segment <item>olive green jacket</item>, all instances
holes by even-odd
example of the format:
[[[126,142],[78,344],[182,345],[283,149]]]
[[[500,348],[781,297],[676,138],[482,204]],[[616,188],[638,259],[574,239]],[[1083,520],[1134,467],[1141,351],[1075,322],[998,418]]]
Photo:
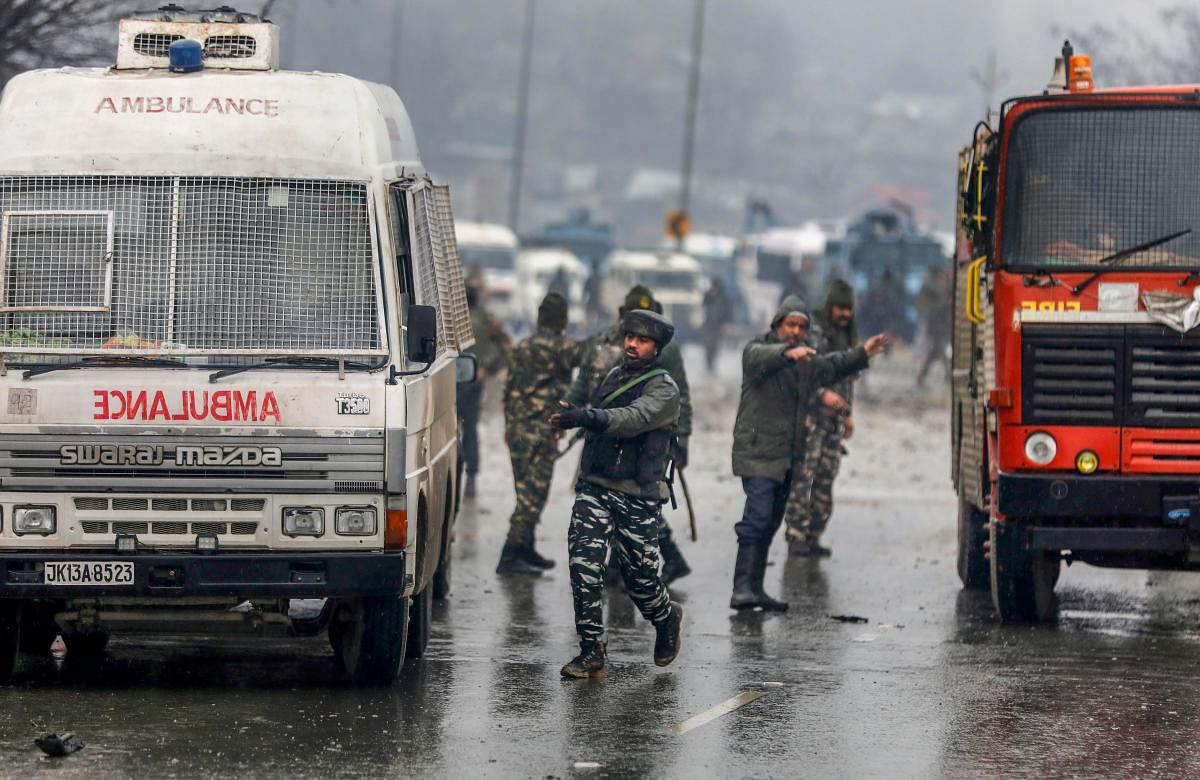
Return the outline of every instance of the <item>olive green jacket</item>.
[[[783,355],[791,346],[784,343],[772,331],[747,343],[742,356],[743,376],[739,406],[735,423],[732,462],[734,475],[741,477],[760,477],[782,482],[794,463],[802,462],[805,451],[805,422],[808,403],[815,389],[865,369],[868,365],[868,358],[863,347],[811,356],[807,361],[793,362]]]

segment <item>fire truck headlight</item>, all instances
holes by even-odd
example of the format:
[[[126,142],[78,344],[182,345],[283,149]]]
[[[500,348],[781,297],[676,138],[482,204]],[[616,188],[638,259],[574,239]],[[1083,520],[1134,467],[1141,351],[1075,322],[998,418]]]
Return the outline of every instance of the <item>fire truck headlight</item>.
[[[320,507],[284,507],[282,511],[282,530],[285,535],[290,537],[303,536],[321,536],[324,532],[324,510]]]
[[[55,533],[56,529],[55,506],[41,505],[34,506],[28,505],[14,507],[13,522],[13,532],[18,535],[49,535]]]
[[[1028,436],[1025,443],[1025,454],[1029,460],[1038,465],[1046,465],[1053,461],[1057,453],[1057,443],[1051,435],[1045,432],[1035,432]]]
[[[336,510],[335,519],[335,530],[338,535],[365,536],[375,535],[377,528],[377,514],[374,507],[364,506],[362,507],[340,507]]]
[[[1095,452],[1088,450],[1082,450],[1076,457],[1075,464],[1079,473],[1085,475],[1094,473],[1099,468],[1099,458]]]

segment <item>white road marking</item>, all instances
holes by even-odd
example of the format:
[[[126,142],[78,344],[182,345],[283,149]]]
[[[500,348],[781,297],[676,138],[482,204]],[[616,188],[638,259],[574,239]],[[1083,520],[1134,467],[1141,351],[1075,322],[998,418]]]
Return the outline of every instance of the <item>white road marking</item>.
[[[597,769],[601,767],[600,762],[578,761],[574,763],[574,769]]]
[[[865,633],[854,638],[852,641],[857,642],[872,642],[879,638],[879,633]]]
[[[711,708],[700,714],[676,724],[667,727],[666,731],[677,736],[704,725],[766,695],[766,691],[746,691]]]

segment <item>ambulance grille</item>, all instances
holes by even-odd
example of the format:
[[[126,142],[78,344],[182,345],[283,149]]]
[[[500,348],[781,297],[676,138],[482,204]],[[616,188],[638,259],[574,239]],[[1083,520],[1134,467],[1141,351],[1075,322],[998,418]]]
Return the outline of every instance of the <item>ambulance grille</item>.
[[[257,50],[257,42],[254,37],[243,35],[215,35],[206,38],[203,49],[205,58],[249,58],[254,56]]]
[[[152,57],[168,57],[170,44],[177,40],[182,40],[184,36],[176,34],[158,33],[139,33],[134,37],[133,46],[134,50],[139,54]]]

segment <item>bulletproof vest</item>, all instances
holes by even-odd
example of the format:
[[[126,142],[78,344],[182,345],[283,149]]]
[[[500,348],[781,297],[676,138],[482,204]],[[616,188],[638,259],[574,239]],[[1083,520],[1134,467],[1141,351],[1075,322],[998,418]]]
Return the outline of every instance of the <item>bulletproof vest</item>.
[[[610,480],[634,480],[638,485],[644,499],[661,500],[659,484],[665,477],[670,460],[672,429],[667,427],[647,432],[631,438],[620,438],[592,432],[586,434],[580,465],[582,475],[598,476]],[[598,408],[616,408],[630,405],[642,395],[647,382],[639,382],[605,403],[604,399],[630,379],[642,374],[626,375],[619,366],[610,371],[592,398],[592,405]],[[643,374],[655,370],[652,365]]]

